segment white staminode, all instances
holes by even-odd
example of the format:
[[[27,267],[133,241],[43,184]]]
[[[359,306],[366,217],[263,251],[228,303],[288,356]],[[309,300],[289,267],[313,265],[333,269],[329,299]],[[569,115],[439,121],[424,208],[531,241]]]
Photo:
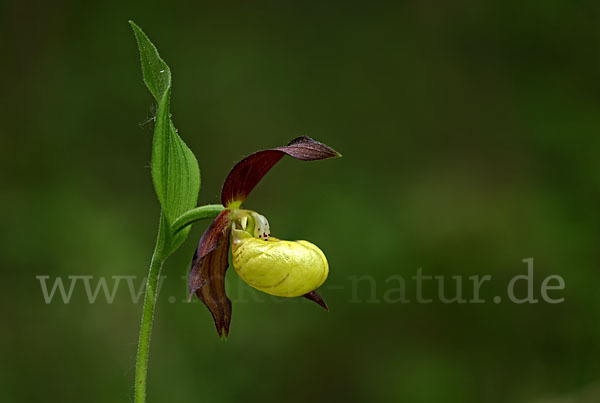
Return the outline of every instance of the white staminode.
[[[242,231],[246,232],[246,236],[251,236],[261,240],[268,241],[271,234],[270,231],[270,226],[267,219],[263,216],[253,211],[245,210],[237,210],[234,214],[233,228],[234,232],[234,243],[239,237],[243,237],[245,236],[238,231]]]

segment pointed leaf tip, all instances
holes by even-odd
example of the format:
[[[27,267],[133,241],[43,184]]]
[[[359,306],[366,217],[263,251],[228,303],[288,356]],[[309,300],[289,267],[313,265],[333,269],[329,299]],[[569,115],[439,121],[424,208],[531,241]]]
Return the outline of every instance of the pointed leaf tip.
[[[143,30],[132,21],[129,21],[135,35],[139,50],[144,82],[158,103],[159,103],[171,85],[171,72],[168,66],[160,56],[156,47],[150,40]]]

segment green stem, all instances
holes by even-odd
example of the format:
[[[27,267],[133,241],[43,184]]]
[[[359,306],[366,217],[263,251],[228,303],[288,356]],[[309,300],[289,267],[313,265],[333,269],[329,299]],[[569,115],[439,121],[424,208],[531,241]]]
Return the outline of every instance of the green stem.
[[[167,223],[162,214],[159,226],[159,233],[151,261],[146,285],[138,346],[136,364],[135,391],[135,403],[144,403],[146,400],[147,371],[150,343],[150,339],[152,330],[153,318],[156,304],[158,283],[163,264],[166,259],[164,251],[167,249],[167,233],[165,229]]]
[[[225,208],[221,205],[205,205],[200,207],[189,210],[177,218],[172,225],[172,230],[174,234],[175,234],[187,226],[201,219],[210,218],[214,218]]]
[[[135,403],[145,403],[146,399],[147,375],[150,341],[154,314],[158,291],[158,284],[162,267],[166,259],[172,251],[174,236],[177,232],[196,221],[206,218],[214,218],[225,208],[220,205],[206,205],[190,210],[178,218],[175,222],[173,226],[169,226],[165,217],[161,214],[158,237],[153,255],[151,261],[146,285],[136,361],[135,394]]]

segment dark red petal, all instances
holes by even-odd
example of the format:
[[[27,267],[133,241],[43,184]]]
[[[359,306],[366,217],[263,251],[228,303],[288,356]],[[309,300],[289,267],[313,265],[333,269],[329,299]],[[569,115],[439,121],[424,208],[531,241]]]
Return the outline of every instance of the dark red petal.
[[[223,210],[203,234],[193,260],[189,280],[190,295],[196,294],[207,307],[212,314],[218,334],[221,338],[228,335],[231,318],[231,303],[225,292],[225,275],[228,267],[229,239],[231,231],[229,210]]]
[[[225,231],[230,226],[231,222],[230,215],[231,211],[227,209],[223,209],[203,234],[199,242],[195,257],[202,258],[214,250],[218,247]]]
[[[322,307],[327,311],[329,311],[328,307],[324,300],[323,299],[315,290],[312,291],[302,296],[318,304]]]
[[[245,158],[236,164],[227,177],[222,190],[222,202],[224,206],[228,206],[233,201],[243,202],[255,186],[272,167],[286,154],[295,158],[305,161],[318,160],[336,157],[341,155],[327,145],[318,142],[307,136],[295,138],[286,146],[271,149],[257,152]]]

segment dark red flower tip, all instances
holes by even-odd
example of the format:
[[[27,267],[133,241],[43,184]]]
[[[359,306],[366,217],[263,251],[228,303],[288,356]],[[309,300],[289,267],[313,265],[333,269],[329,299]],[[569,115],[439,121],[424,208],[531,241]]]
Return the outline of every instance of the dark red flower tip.
[[[327,305],[323,299],[315,290],[303,295],[303,297],[308,299],[318,304],[322,307],[327,311],[329,311],[329,309]]]
[[[225,292],[225,275],[228,268],[229,246],[229,239],[231,231],[230,220],[230,210],[223,210],[212,223],[202,236],[193,259],[189,280],[190,295],[196,294],[207,307],[211,313],[218,333],[220,337],[227,337],[231,320],[232,305]]]
[[[297,159],[305,161],[319,160],[341,156],[341,155],[330,147],[322,143],[316,141],[306,136],[293,139],[285,146],[257,152],[243,159],[235,165],[228,175],[223,186],[221,198],[223,205],[227,207],[234,202],[240,203],[244,201],[256,185],[273,166],[286,154]]]

